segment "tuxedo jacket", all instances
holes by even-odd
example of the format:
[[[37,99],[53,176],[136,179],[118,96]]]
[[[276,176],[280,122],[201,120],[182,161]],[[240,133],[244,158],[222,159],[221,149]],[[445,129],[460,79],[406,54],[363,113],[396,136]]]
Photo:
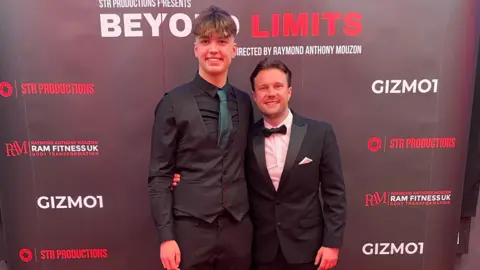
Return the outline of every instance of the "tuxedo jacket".
[[[340,248],[342,244],[346,217],[346,202],[345,189],[338,146],[333,128],[330,124],[305,118],[293,112],[293,120],[290,140],[284,167],[277,191],[275,189],[266,166],[264,137],[262,131],[264,127],[263,119],[257,122],[251,130],[248,143],[247,166],[247,182],[249,195],[251,216],[254,227],[253,253],[255,261],[265,263],[273,261],[280,245],[284,256],[288,262],[293,264],[313,262],[317,252],[321,246],[336,248]],[[310,158],[311,162],[304,164],[298,164],[305,158]]]
[[[202,91],[196,83],[192,81],[174,89],[164,96],[157,106],[152,138],[152,148],[149,172],[149,191],[152,215],[157,227],[160,242],[175,239],[174,231],[174,219],[178,216],[189,216],[208,222],[213,222],[218,215],[229,213],[237,220],[241,220],[248,211],[248,201],[244,162],[248,132],[252,122],[252,105],[248,95],[235,87],[231,86],[236,96],[239,118],[239,122],[237,127],[230,136],[227,151],[222,151],[217,144],[217,140],[208,134],[195,98],[196,91]],[[171,188],[174,173],[181,174],[181,180],[172,192]]]

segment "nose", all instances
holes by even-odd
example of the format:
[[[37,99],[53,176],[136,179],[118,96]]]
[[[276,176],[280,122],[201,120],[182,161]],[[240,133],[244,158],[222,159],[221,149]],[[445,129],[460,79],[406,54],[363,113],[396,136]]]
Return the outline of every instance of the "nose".
[[[212,42],[209,47],[209,52],[212,53],[217,53],[218,51],[218,49],[215,43],[213,42]]]
[[[276,96],[276,91],[275,93],[274,89],[270,88],[269,87],[266,93],[267,97],[272,97]]]

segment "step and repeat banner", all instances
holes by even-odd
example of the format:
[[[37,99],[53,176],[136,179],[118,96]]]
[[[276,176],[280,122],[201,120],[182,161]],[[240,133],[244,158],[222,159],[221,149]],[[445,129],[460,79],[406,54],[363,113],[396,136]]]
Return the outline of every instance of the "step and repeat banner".
[[[41,1],[7,0],[0,3],[1,40],[0,100],[2,123],[0,139],[1,215],[4,223],[9,263],[13,270],[47,269],[60,270],[90,269],[95,270],[160,269],[159,248],[155,227],[150,214],[147,179],[150,138],[155,106],[166,91],[193,78],[197,69],[193,51],[192,23],[196,15],[212,3],[230,11],[238,26],[238,56],[234,59],[229,78],[233,84],[250,93],[249,76],[257,62],[266,57],[281,59],[293,70],[293,95],[290,107],[305,116],[332,123],[337,134],[344,167],[348,198],[348,219],[344,245],[337,270],[413,269],[432,270],[452,270],[455,253],[472,103],[474,63],[476,52],[475,0],[445,0],[404,1],[384,0],[218,1],[184,0],[139,0]]]

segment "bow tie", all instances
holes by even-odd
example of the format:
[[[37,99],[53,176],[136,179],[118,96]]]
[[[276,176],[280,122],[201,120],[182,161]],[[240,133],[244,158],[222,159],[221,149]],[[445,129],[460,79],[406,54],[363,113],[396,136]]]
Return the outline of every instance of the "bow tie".
[[[264,128],[262,131],[264,136],[267,137],[268,137],[276,133],[284,134],[285,135],[287,131],[287,127],[284,125],[281,126],[277,128],[267,129],[269,128]]]

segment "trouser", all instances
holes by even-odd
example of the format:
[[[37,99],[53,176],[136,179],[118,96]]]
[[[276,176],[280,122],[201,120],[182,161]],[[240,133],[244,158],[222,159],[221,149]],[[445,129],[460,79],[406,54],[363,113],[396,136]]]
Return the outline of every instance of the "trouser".
[[[254,265],[253,269],[256,270],[314,270],[318,269],[318,264],[316,267],[314,264],[313,258],[312,257],[312,262],[308,263],[296,264],[290,264],[286,261],[279,244],[279,246],[276,257],[275,258],[272,262],[268,263],[263,263],[255,262]]]
[[[223,215],[217,218],[212,224],[192,217],[175,217],[175,225],[176,241],[180,248],[181,258],[180,269],[185,270],[250,270],[251,264],[251,252],[253,232],[253,227],[248,213],[241,221],[237,221],[229,215]]]

